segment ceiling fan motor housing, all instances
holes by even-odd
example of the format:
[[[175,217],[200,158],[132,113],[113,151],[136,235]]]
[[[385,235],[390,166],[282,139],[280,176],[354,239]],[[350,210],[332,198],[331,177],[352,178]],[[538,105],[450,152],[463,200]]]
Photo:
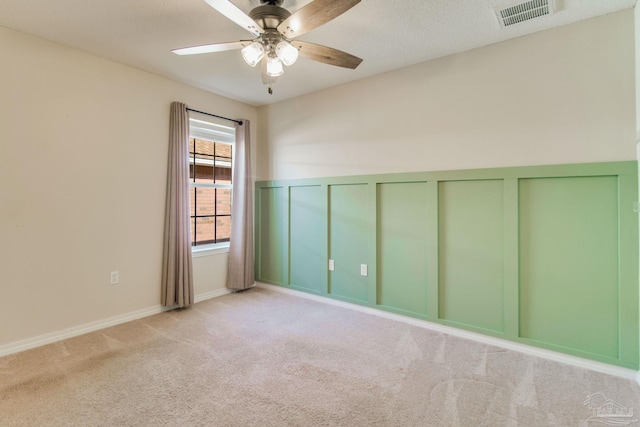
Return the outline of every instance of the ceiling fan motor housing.
[[[280,6],[283,2],[283,0],[260,0],[260,3],[264,5],[264,4]]]
[[[259,25],[265,30],[272,29],[276,29],[280,23],[289,17],[291,13],[282,7],[275,5],[268,4],[259,6],[253,9],[249,12],[249,16]]]

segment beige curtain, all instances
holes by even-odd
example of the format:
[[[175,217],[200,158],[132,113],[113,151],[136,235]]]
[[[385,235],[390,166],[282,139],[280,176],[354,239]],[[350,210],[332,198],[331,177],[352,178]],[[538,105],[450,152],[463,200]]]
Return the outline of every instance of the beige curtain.
[[[194,301],[190,225],[189,196],[189,161],[188,157],[189,121],[187,107],[184,103],[175,102],[171,103],[169,136],[169,154],[165,219],[162,282],[162,305],[182,307],[191,305]]]
[[[250,124],[248,120],[242,120],[240,124],[236,124],[236,138],[234,158],[232,210],[232,219],[229,254],[229,266],[227,287],[236,290],[244,290],[255,284],[254,273],[253,217],[253,190],[251,170],[250,141]]]

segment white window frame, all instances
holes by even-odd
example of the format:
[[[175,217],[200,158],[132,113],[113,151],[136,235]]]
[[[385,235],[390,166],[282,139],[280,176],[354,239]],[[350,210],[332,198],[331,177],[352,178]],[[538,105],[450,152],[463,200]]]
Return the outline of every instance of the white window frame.
[[[189,112],[189,140],[196,138],[221,143],[230,144],[232,153],[232,162],[235,161],[235,127],[229,125],[225,122],[219,119],[195,112]],[[224,253],[229,251],[229,246],[230,242],[222,242],[203,245],[192,246],[192,257],[197,257],[206,256],[218,253]],[[189,184],[189,188],[227,188],[231,189],[231,198],[233,198],[233,184],[221,184],[197,183],[190,180]],[[206,160],[202,160],[198,163],[206,162]],[[231,164],[232,172],[233,174],[233,164]],[[191,157],[189,162],[191,165]]]

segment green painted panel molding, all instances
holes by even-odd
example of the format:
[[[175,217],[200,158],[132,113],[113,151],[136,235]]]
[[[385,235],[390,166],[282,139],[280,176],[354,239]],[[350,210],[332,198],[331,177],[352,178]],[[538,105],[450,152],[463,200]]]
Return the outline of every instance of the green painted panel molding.
[[[640,370],[638,214],[633,209],[638,197],[638,170],[636,162],[603,163],[412,173],[256,182],[256,280],[443,324],[632,369]]]

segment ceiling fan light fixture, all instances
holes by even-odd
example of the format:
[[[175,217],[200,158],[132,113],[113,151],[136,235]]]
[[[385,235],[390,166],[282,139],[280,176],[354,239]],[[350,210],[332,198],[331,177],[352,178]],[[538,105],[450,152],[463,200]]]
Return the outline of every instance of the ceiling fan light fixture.
[[[284,71],[284,66],[290,66],[295,63],[299,55],[318,62],[350,69],[354,69],[361,63],[362,59],[330,47],[299,41],[294,39],[338,17],[358,4],[361,0],[304,0],[307,4],[292,13],[280,5],[286,0],[245,0],[245,3],[255,3],[259,1],[261,5],[253,8],[248,14],[233,4],[233,0],[203,0],[209,5],[223,15],[252,34],[253,39],[182,48],[172,50],[175,54],[188,55],[218,52],[239,49],[244,60],[251,67],[261,64],[260,73],[263,83],[269,85],[269,93],[272,93],[271,86]],[[531,2],[543,2],[555,0],[520,0]]]
[[[254,42],[249,45],[243,48],[241,51],[242,56],[246,63],[252,67],[255,67],[265,55],[265,50],[262,44],[258,42]]]
[[[267,75],[272,77],[276,77],[282,75],[284,71],[283,69],[283,65],[280,59],[276,56],[268,56],[267,58],[266,71]]]
[[[281,60],[284,65],[289,66],[293,64],[297,60],[298,56],[298,50],[292,45],[288,42],[283,40],[277,44],[276,49],[275,48],[277,57]]]

